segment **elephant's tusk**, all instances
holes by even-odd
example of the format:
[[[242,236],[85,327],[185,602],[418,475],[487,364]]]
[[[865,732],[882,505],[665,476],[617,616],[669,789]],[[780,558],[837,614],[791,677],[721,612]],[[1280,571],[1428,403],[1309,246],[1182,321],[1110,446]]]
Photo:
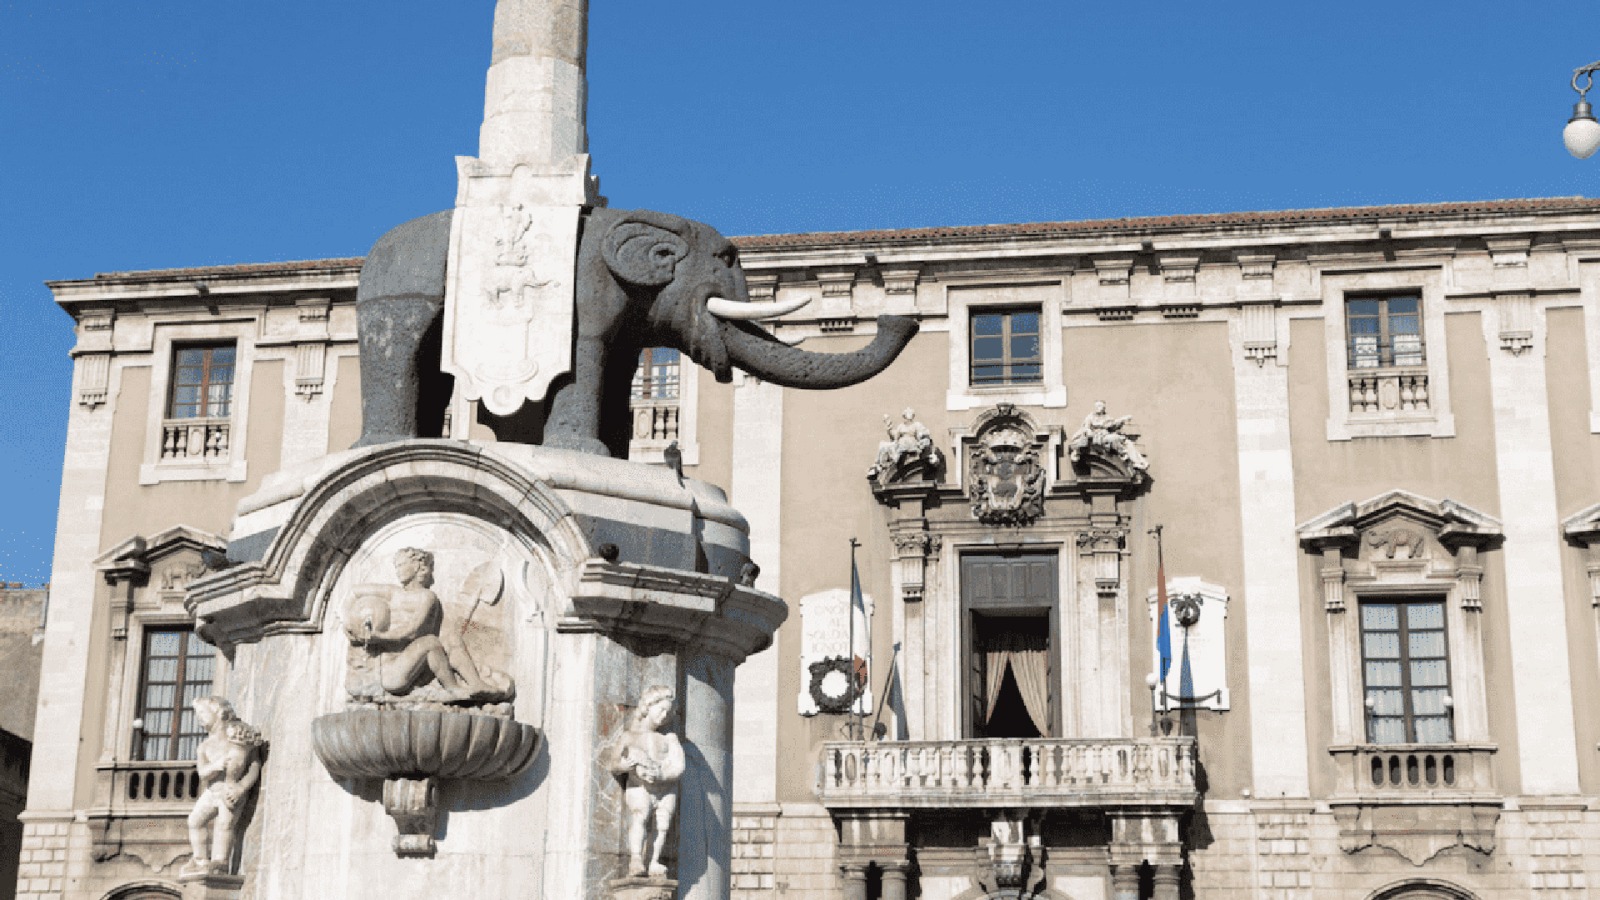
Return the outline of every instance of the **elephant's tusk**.
[[[757,320],[777,317],[799,309],[811,301],[811,296],[802,296],[791,300],[783,301],[738,302],[719,297],[710,297],[706,302],[707,310],[713,315],[723,319],[738,320]]]

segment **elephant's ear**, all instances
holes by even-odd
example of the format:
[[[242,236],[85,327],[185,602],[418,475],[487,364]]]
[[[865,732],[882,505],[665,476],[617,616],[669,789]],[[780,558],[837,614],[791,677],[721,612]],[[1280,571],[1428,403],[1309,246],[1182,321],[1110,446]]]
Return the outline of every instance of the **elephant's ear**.
[[[603,239],[602,250],[605,262],[617,277],[635,285],[657,287],[664,285],[672,279],[676,264],[690,253],[690,244],[680,234],[656,224],[635,218],[630,218],[617,223]]]

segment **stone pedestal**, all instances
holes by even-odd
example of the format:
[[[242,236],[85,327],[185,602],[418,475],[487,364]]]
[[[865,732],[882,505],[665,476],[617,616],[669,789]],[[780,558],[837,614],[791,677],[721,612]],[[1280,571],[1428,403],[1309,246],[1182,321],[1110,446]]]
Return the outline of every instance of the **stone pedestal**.
[[[183,900],[236,900],[240,897],[244,881],[241,876],[216,873],[192,873],[179,876]]]
[[[733,675],[736,664],[767,645],[786,612],[781,601],[740,583],[749,556],[745,521],[713,486],[681,480],[670,470],[534,446],[418,440],[352,450],[271,477],[237,512],[229,555],[239,563],[192,584],[188,600],[204,636],[221,647],[232,666],[221,681],[242,716],[260,727],[272,742],[252,822],[242,844],[242,871],[254,896],[293,900],[366,896],[379,883],[387,900],[456,896],[469,889],[475,898],[727,898],[729,890]],[[673,879],[628,879],[622,781],[601,763],[602,752],[652,685],[668,688],[678,701],[663,729],[681,739],[685,759],[676,824],[667,834],[664,860]],[[385,608],[370,604],[375,593],[432,592],[443,612],[434,629],[446,648],[464,647],[478,669],[511,683],[515,697],[488,702],[451,694],[423,668],[415,686],[392,692],[403,657],[383,641]],[[394,572],[406,547],[427,551],[429,576]]]
[[[643,878],[631,877],[611,880],[607,885],[607,900],[677,900],[678,881],[662,878]]]

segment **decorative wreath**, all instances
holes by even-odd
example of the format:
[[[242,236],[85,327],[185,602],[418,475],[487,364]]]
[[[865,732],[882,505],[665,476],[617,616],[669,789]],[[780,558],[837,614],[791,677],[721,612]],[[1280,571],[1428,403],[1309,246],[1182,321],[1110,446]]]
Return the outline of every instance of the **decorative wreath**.
[[[843,657],[833,656],[809,664],[810,675],[809,692],[819,711],[832,714],[848,713],[859,694],[859,689],[853,676],[851,661]]]

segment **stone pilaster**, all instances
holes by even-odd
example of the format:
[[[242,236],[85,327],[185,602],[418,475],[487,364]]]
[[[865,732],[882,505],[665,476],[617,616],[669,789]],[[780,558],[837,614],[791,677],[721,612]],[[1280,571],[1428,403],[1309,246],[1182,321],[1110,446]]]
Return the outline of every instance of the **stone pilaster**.
[[[35,725],[27,810],[29,836],[65,839],[65,830],[80,800],[75,793],[84,745],[81,740],[87,691],[105,689],[85,682],[93,642],[96,586],[100,577],[93,564],[99,553],[114,416],[120,403],[116,386],[121,372],[113,365],[103,402],[70,406],[52,568],[49,614],[44,630],[44,647],[39,682],[39,714]],[[109,318],[104,329],[86,322],[78,329],[81,346],[109,346]],[[74,397],[84,391],[87,374],[81,365],[75,374]]]
[[[1243,596],[1248,653],[1252,780],[1257,797],[1305,797],[1309,794],[1305,688],[1295,529],[1294,472],[1290,432],[1286,340],[1278,343],[1276,357],[1269,366],[1249,357],[1246,344],[1251,342],[1237,319],[1230,326],[1235,385],[1242,544],[1245,548]]]
[[[1530,312],[1513,303],[1494,302],[1484,315],[1495,434],[1495,458],[1505,539],[1503,549],[1507,597],[1506,626],[1509,631],[1517,743],[1525,794],[1573,794],[1579,789],[1575,730],[1560,548],[1554,529],[1559,520],[1555,487],[1545,363],[1545,320],[1542,310]],[[1519,341],[1502,347],[1498,337],[1514,332],[1526,336],[1526,347]]]
[[[750,559],[761,568],[756,584],[773,593],[781,588],[781,548],[783,388],[742,374],[734,391],[731,502],[740,509],[750,527]],[[735,725],[733,795],[737,803],[771,803],[776,801],[779,652],[777,642],[751,657],[740,667],[733,689],[740,714]]]

